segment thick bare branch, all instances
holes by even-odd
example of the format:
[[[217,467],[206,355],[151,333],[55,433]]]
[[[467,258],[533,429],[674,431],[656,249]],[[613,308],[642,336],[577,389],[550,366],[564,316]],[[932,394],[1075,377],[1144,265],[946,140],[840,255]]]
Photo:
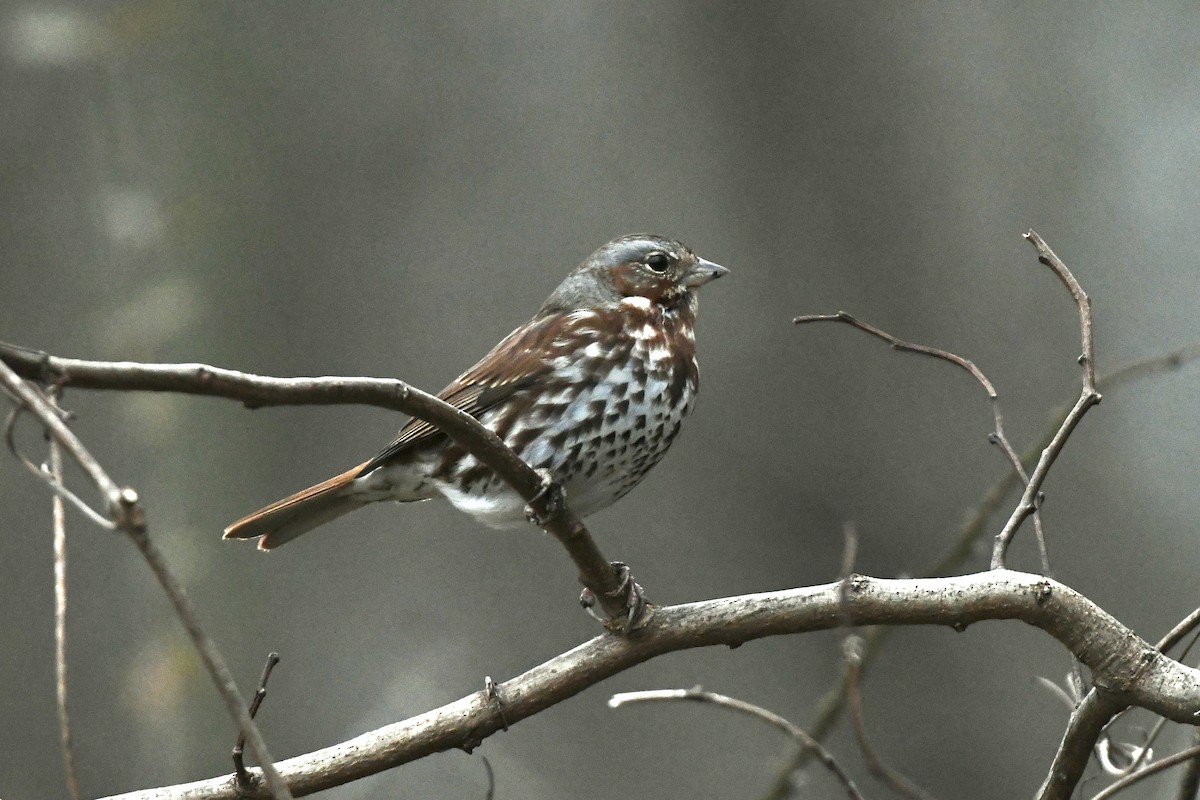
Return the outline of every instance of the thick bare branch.
[[[476,692],[445,706],[318,751],[286,760],[277,765],[297,795],[304,795],[360,778],[444,750],[476,744],[491,734],[562,701],[608,677],[664,653],[712,645],[736,645],[756,638],[836,628],[849,617],[854,625],[946,624],[959,629],[987,619],[1018,619],[1048,632],[1090,668],[1096,681],[1121,707],[1133,703],[1175,720],[1187,722],[1200,707],[1200,672],[1167,658],[1081,594],[1048,578],[1006,570],[993,570],[978,574],[934,579],[889,580],[852,576],[844,599],[841,581],[821,586],[719,599],[659,609],[643,628],[628,637],[602,635],[497,687],[504,701],[503,718],[487,691]],[[232,775],[120,796],[123,800],[237,798],[239,793]]]
[[[248,407],[299,405],[366,404],[402,411],[431,423],[487,466],[528,502],[540,526],[564,546],[579,572],[580,581],[602,605],[612,627],[623,628],[630,610],[627,603],[628,590],[636,586],[626,571],[606,560],[585,526],[562,500],[562,493],[546,483],[545,476],[525,464],[501,439],[468,414],[400,380],[338,377],[282,378],[252,374],[200,364],[157,364],[93,361],[58,357],[13,345],[0,343],[0,359],[20,376],[88,389],[182,393],[239,400]]]
[[[1086,767],[1092,753],[1104,731],[1129,705],[1094,686],[1084,697],[1073,712],[1049,773],[1038,796],[1038,800],[1065,800],[1071,796]],[[1164,653],[1174,647],[1196,624],[1200,610],[1191,613],[1155,644],[1155,648]],[[1161,727],[1161,720],[1146,745],[1145,754]]]

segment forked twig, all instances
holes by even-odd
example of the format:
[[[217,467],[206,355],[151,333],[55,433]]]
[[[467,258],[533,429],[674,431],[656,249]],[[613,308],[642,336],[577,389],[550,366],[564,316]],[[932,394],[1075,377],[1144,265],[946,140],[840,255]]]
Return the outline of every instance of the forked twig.
[[[280,656],[275,652],[270,652],[268,656],[263,669],[258,687],[248,709],[249,716],[254,719],[266,695],[267,682],[273,669],[280,662]],[[246,787],[251,786],[251,777],[244,764],[245,733],[240,732],[232,752],[232,759],[234,763],[235,773],[239,786]]]
[[[56,476],[35,464],[20,451],[15,440],[15,426],[21,414],[25,411],[25,407],[18,398],[10,394],[10,399],[17,403],[7,417],[4,428],[4,437],[7,448],[16,460],[35,476],[47,484],[58,498],[68,501],[95,524],[108,530],[113,530],[117,527],[113,521],[94,509],[64,485],[61,476]]]
[[[833,314],[823,315],[801,315],[793,319],[793,324],[803,324],[817,322],[843,322],[886,342],[894,349],[926,356],[946,361],[969,373],[985,391],[989,399],[994,419],[994,429],[988,436],[988,441],[998,447],[1022,482],[1027,485],[1030,478],[1005,432],[1004,421],[998,399],[998,394],[990,380],[971,360],[947,350],[905,341],[844,311]],[[1046,574],[1050,574],[1040,513],[1040,497],[1036,497],[1037,504],[1033,510],[1043,570]]]
[[[630,703],[656,701],[693,701],[707,703],[731,709],[769,723],[787,734],[801,747],[814,753],[818,759],[840,782],[852,800],[864,800],[855,784],[826,749],[802,729],[783,717],[763,708],[735,698],[703,690],[699,686],[691,689],[651,690],[619,693],[612,696],[607,704],[613,709]]]
[[[957,537],[944,554],[926,569],[917,573],[922,576],[932,576],[945,574],[966,562],[974,553],[976,544],[983,538],[988,523],[1008,494],[1020,485],[1015,472],[1006,471],[987,491],[978,505],[972,509],[962,526]],[[1200,344],[1191,344],[1163,354],[1131,362],[1097,378],[1097,386],[1106,392],[1117,390],[1123,385],[1170,370],[1174,370],[1200,359]],[[824,694],[809,730],[815,738],[823,739],[833,727],[847,702],[845,676]],[[884,646],[893,629],[886,627],[875,627],[865,634],[862,667],[865,672]],[[1065,419],[1069,409],[1064,407],[1039,438],[1021,457],[1022,464],[1032,464],[1043,449],[1048,446]],[[1200,608],[1177,626],[1177,638],[1165,647],[1173,647],[1175,642],[1200,622]],[[778,800],[782,795],[776,792],[763,800]]]
[[[104,527],[120,529],[134,542],[170,599],[224,700],[228,711],[245,734],[276,800],[290,800],[291,795],[286,784],[275,768],[266,744],[246,709],[245,703],[220,652],[200,624],[194,608],[157,547],[148,536],[144,514],[135,491],[129,487],[119,488],[78,437],[65,425],[55,407],[14,372],[4,361],[0,359],[0,384],[8,394],[32,413],[47,431],[48,435],[64,449],[86,473],[106,500],[111,524]],[[47,473],[39,470],[38,475],[49,485],[54,486]]]
[[[1025,492],[1003,528],[995,539],[991,563],[993,569],[1004,569],[1007,549],[1024,520],[1037,511],[1040,504],[1039,494],[1050,469],[1061,452],[1067,440],[1087,411],[1102,399],[1096,388],[1094,351],[1090,300],[1071,272],[1035,231],[1031,230],[1024,237],[1035,246],[1039,261],[1049,267],[1068,289],[1076,303],[1080,320],[1082,353],[1079,359],[1082,369],[1082,387],[1080,396],[1047,446],[1043,451],[1026,484]]]

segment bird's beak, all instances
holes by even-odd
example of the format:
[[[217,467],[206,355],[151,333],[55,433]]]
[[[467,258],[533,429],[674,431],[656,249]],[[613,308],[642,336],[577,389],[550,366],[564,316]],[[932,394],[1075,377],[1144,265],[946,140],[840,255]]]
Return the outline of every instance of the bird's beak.
[[[696,264],[685,275],[684,282],[687,287],[694,288],[702,286],[729,273],[727,268],[698,257]]]

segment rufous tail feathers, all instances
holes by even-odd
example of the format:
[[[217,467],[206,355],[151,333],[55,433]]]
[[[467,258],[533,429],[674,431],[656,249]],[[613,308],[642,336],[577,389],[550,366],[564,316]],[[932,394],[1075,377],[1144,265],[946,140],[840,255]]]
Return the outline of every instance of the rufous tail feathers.
[[[354,491],[353,483],[367,463],[363,463],[346,472],[271,504],[232,523],[224,530],[224,538],[248,539],[259,537],[258,549],[266,551],[279,546],[313,529],[364,505],[369,501]]]

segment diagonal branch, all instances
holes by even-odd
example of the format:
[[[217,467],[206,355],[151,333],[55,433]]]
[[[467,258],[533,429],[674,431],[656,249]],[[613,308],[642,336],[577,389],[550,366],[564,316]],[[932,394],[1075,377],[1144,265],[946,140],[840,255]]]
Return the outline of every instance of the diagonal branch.
[[[1018,619],[1039,628],[1061,642],[1091,669],[1096,682],[1122,706],[1134,704],[1176,721],[1189,721],[1200,706],[1200,673],[1161,654],[1081,594],[1044,576],[996,570],[951,578],[888,580],[852,575],[847,593],[841,583],[720,599],[660,608],[644,627],[628,637],[601,635],[496,687],[504,701],[502,714],[488,691],[478,691],[442,707],[327,748],[280,762],[278,766],[298,796],[313,793],[445,750],[473,745],[502,729],[554,705],[615,674],[665,653],[706,646],[736,645],[761,637],[834,629],[849,621],[856,625],[942,624],[960,629],[986,619]],[[212,799],[235,800],[240,796],[231,775],[186,784],[121,794],[122,800]],[[264,798],[262,790],[252,790],[245,797]]]
[[[0,359],[19,375],[32,380],[45,380],[85,389],[166,392],[236,399],[251,408],[294,405],[365,404],[401,411],[431,423],[492,470],[528,503],[538,524],[564,546],[579,572],[579,580],[600,602],[613,629],[623,629],[631,610],[628,594],[637,587],[625,568],[617,567],[605,559],[586,527],[562,500],[562,492],[547,483],[545,477],[523,462],[497,435],[480,424],[473,416],[400,380],[338,377],[283,378],[251,374],[202,364],[159,364],[95,361],[59,357],[14,345],[0,343]]]

